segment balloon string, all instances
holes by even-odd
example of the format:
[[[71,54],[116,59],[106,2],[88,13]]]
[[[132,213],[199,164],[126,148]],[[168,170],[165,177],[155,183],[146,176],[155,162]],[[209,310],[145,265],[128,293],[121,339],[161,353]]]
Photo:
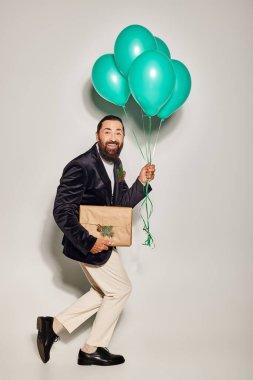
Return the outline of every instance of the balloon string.
[[[126,106],[122,106],[123,109],[126,117],[127,120],[128,118],[127,111],[126,110]]]
[[[142,244],[154,248],[155,245],[153,237],[150,231],[150,224],[149,220],[153,211],[153,204],[149,196],[148,187],[149,189],[149,181],[148,179],[145,185],[144,184],[145,197],[142,202],[140,206],[140,215],[143,222],[143,229],[147,234],[145,242]],[[146,156],[144,155],[142,150],[138,139],[134,131],[133,127],[131,127],[132,131],[141,154],[143,158],[147,163],[151,163],[151,134],[152,128],[151,121],[151,117],[149,117],[149,124],[147,134],[145,130],[144,119],[144,115],[142,111],[142,119],[144,136]],[[123,108],[126,118],[128,119],[127,111],[124,105]],[[144,207],[145,217],[141,214]]]
[[[145,197],[141,204],[140,209],[140,213],[143,223],[143,230],[146,232],[147,236],[145,241],[143,244],[153,248],[155,246],[153,237],[150,231],[150,218],[153,211],[153,204],[149,196],[148,187],[149,189],[149,181],[148,179],[145,185]],[[151,163],[151,134],[152,130],[151,117],[149,117],[149,122],[147,134],[146,148],[147,156],[147,163]],[[141,212],[144,206],[145,208],[145,218],[143,217]]]
[[[137,144],[141,154],[144,160],[145,160],[145,157],[141,148],[140,144],[136,135],[132,126],[131,129]],[[126,111],[126,107],[124,106],[122,107],[125,113],[126,118],[128,119],[128,116]]]
[[[151,117],[149,117],[149,121],[148,136],[148,145],[149,157],[149,161],[148,161],[151,165]]]
[[[156,247],[155,246],[154,240],[152,235],[150,231],[150,225],[149,220],[151,215],[153,211],[153,205],[151,200],[150,199],[148,192],[149,181],[147,181],[145,187],[145,197],[141,205],[140,210],[140,214],[144,225],[143,228],[147,235],[147,237],[143,245],[146,245],[152,248]],[[145,205],[145,209],[146,213],[145,218],[142,216],[141,211],[143,205]]]
[[[162,123],[164,120],[165,119],[161,119],[157,133],[156,138],[153,149],[152,157],[153,159],[154,155],[158,139],[158,138],[160,131]]]
[[[145,149],[146,155],[146,162],[148,162],[148,158],[147,143],[146,134],[145,127],[144,118],[144,114],[142,110],[142,109],[141,107],[142,121],[143,132],[144,138]]]

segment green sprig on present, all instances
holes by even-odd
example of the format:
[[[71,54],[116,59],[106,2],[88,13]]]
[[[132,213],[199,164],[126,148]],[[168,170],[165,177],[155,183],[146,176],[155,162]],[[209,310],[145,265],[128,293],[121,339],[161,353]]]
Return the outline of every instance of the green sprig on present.
[[[113,226],[102,226],[99,224],[98,223],[97,231],[103,236],[113,237]]]

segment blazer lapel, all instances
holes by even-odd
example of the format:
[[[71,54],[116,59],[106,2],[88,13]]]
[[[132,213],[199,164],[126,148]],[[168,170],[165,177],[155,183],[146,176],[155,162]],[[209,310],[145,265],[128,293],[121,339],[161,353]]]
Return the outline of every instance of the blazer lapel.
[[[119,186],[118,169],[121,163],[121,161],[119,159],[115,162],[114,167],[114,194],[113,192],[114,204],[118,197],[119,187]]]
[[[96,142],[91,148],[93,152],[96,159],[96,166],[99,174],[106,188],[109,198],[109,200],[111,200],[112,193],[111,182],[103,163],[97,149]],[[112,202],[108,202],[110,203]]]

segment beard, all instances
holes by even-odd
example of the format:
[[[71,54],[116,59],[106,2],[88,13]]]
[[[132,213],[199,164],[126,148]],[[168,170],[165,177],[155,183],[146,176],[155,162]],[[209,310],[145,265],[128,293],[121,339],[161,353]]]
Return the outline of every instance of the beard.
[[[123,141],[121,145],[120,146],[118,142],[109,141],[105,143],[104,143],[100,140],[98,140],[98,144],[99,152],[102,158],[110,162],[114,162],[119,158],[121,151],[123,147]],[[113,146],[110,146],[110,144],[113,144]]]

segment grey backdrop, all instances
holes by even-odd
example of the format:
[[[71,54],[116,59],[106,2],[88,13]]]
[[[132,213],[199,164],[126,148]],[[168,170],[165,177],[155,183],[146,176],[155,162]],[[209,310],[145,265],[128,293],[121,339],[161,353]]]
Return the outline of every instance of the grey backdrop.
[[[140,1],[25,0],[1,0],[1,58],[0,62],[1,90],[1,365],[1,379],[81,379],[91,377],[95,379],[127,379],[152,378],[180,380],[248,380],[252,379],[252,288],[253,284],[252,255],[252,195],[253,191],[252,172],[252,0]],[[101,102],[91,88],[90,78],[92,65],[100,55],[112,52],[115,39],[123,28],[134,23],[143,25],[167,42],[173,57],[185,62],[192,76],[192,89],[188,102],[163,126],[154,161],[158,169],[151,196],[154,206],[151,224],[157,247],[153,250],[143,247],[144,236],[137,208],[135,213],[133,246],[129,249],[120,249],[120,254],[133,284],[133,292],[117,326],[109,348],[113,353],[122,353],[126,358],[125,365],[106,368],[76,366],[76,358],[93,318],[71,335],[66,334],[53,348],[51,361],[44,366],[36,351],[36,315],[54,315],[67,306],[89,288],[77,264],[62,256],[61,234],[53,219],[52,206],[63,167],[74,157],[88,149],[94,143],[96,122],[108,111],[123,115],[120,109]],[[136,127],[138,120],[136,108],[130,105],[130,119],[126,121],[127,135],[122,158],[127,174],[127,180],[130,185],[144,164],[131,134],[131,125]]]

